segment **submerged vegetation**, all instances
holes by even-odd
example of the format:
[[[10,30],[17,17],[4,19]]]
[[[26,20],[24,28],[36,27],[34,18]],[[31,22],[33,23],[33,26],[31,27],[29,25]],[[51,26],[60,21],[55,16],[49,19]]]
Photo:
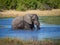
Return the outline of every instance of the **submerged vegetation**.
[[[40,15],[39,20],[42,20],[43,23],[54,24],[60,25],[60,16],[41,16]]]
[[[25,40],[13,38],[0,38],[0,45],[60,45],[59,41],[60,43],[60,39],[51,39],[39,40]]]

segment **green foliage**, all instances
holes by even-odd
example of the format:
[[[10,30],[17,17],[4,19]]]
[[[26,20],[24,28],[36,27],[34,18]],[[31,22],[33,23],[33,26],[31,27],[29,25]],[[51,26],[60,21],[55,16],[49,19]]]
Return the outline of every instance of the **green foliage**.
[[[10,9],[23,10],[29,10],[34,9],[32,10],[38,9],[42,9],[43,10],[47,9],[48,6],[51,8],[57,9],[55,8],[60,8],[60,0],[0,0],[0,9]],[[46,5],[46,6],[45,7],[45,5]],[[49,9],[49,8],[48,7],[48,9]]]

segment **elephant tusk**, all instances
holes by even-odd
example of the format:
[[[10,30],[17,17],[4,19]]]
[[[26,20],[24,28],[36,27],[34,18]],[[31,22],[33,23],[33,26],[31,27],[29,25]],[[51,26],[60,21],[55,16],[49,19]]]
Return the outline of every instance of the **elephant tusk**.
[[[37,25],[34,25],[34,29],[38,30],[37,29]]]

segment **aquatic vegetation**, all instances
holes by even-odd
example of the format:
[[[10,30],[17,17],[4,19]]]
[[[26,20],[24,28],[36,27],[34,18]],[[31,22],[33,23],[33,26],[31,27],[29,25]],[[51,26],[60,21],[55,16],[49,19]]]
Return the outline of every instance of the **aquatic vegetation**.
[[[4,26],[0,26],[0,28],[4,28]]]
[[[59,26],[60,22],[59,19],[60,21],[60,16],[40,16],[39,19],[40,17],[40,21],[41,19],[43,23],[54,24],[58,24]]]

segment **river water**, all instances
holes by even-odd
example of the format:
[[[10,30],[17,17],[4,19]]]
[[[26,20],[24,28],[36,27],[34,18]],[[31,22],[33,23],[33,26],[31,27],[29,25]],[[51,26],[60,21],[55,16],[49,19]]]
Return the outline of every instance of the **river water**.
[[[60,38],[60,25],[48,24],[42,23],[40,19],[40,25],[41,29],[39,30],[30,31],[32,30],[29,31],[25,30],[13,30],[11,26],[12,20],[15,18],[3,18],[5,19],[0,19],[0,38],[9,37],[14,38],[27,39],[25,40],[30,39],[38,40],[46,38],[53,38],[53,39],[57,38],[55,39]]]

